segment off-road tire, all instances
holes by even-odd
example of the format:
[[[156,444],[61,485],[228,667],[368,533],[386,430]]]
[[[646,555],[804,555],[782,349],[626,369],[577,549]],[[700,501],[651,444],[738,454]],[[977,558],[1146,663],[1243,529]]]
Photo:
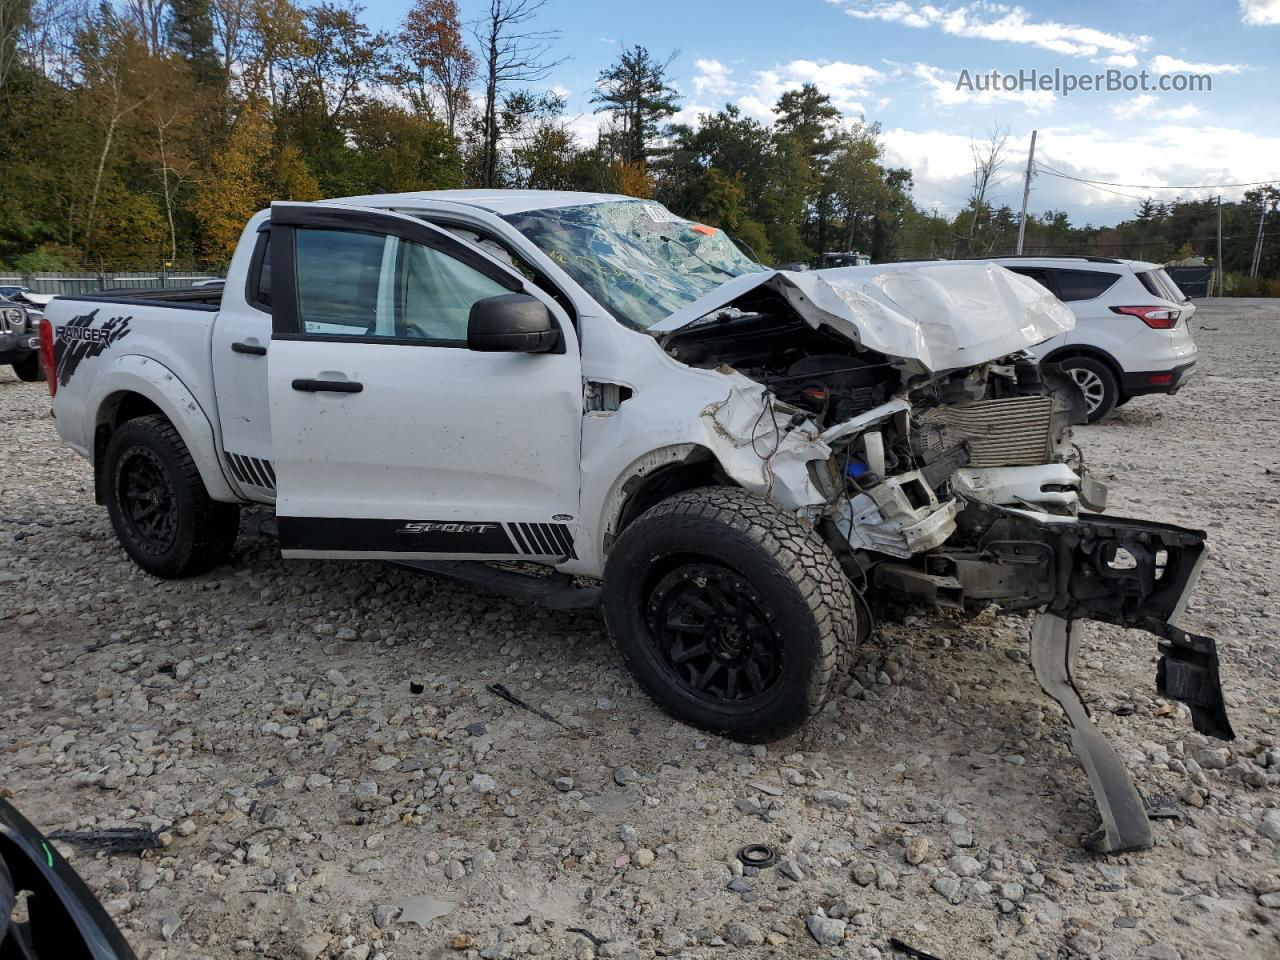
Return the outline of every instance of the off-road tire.
[[[1078,378],[1073,371],[1079,371],[1089,378],[1091,384],[1095,384],[1098,391],[1098,405],[1087,414],[1087,423],[1096,423],[1112,411],[1118,404],[1120,397],[1119,383],[1113,370],[1104,362],[1089,356],[1074,356],[1060,360],[1060,366],[1065,373],[1074,380]]]
[[[163,416],[151,415],[128,421],[111,436],[103,461],[103,489],[112,525],[122,546],[138,566],[159,578],[176,579],[200,573],[226,560],[234,544],[239,524],[239,505],[211,500],[187,447],[173,424]],[[140,457],[155,465],[172,518],[172,532],[162,547],[147,539],[131,516],[122,485],[128,465]]]
[[[44,375],[38,353],[33,353],[21,360],[13,362],[11,365],[18,379],[25,382],[34,382],[43,379]]]
[[[796,515],[737,488],[705,487],[677,494],[655,505],[626,527],[611,550],[606,564],[603,605],[607,628],[619,652],[639,683],[661,708],[685,723],[745,742],[769,742],[795,731],[822,707],[838,668],[857,638],[857,615],[852,588],[832,552]],[[648,618],[663,578],[702,563],[727,570],[749,586],[751,606],[765,614],[780,652],[776,680],[752,699],[709,701],[678,676],[664,657],[660,641]]]

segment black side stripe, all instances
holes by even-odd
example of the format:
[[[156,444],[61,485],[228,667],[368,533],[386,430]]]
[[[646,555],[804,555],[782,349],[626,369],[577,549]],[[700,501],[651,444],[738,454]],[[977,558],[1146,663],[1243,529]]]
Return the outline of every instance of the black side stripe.
[[[556,552],[546,540],[540,528],[540,524],[525,524],[526,530],[536,545],[540,554],[548,555]]]
[[[273,490],[276,488],[276,479],[273,467],[269,461],[227,451],[225,454],[229,468],[238,482]]]
[[[248,478],[250,483],[260,486],[262,482],[260,477],[257,476],[253,469],[252,462],[252,458],[242,455],[237,455],[243,471]]]
[[[573,559],[577,559],[572,535],[568,526],[563,524],[533,523],[508,523],[514,541],[522,553],[538,556],[563,556]]]
[[[527,554],[532,552],[523,537],[519,529],[519,524],[511,522],[508,526],[513,539],[519,551],[523,553]]]

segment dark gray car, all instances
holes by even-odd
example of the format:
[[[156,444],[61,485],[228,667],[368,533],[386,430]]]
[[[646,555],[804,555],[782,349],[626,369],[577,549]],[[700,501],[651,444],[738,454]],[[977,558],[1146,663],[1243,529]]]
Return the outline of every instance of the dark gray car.
[[[42,320],[42,313],[21,303],[0,298],[0,364],[11,364],[17,376],[24,381],[37,381],[42,375],[39,356],[39,324]]]

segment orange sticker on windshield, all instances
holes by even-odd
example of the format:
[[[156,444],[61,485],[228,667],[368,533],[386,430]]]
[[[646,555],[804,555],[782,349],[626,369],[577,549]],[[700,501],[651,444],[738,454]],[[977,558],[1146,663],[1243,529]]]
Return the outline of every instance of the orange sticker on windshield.
[[[717,229],[706,225],[698,224],[692,224],[690,229],[706,236],[714,236],[718,231]]]

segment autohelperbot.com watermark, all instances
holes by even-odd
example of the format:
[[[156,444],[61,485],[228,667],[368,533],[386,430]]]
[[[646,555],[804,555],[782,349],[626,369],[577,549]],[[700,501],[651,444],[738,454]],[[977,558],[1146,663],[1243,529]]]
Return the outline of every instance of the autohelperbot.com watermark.
[[[1064,98],[1078,92],[1117,93],[1169,92],[1190,93],[1212,93],[1213,79],[1211,74],[1191,73],[1155,74],[1145,70],[1133,72],[1112,68],[1098,73],[1075,73],[1056,68],[1051,71],[1024,69],[1009,73],[996,70],[984,71],[961,70],[956,83],[956,90],[972,92],[1025,92],[1032,91],[1051,92]]]

